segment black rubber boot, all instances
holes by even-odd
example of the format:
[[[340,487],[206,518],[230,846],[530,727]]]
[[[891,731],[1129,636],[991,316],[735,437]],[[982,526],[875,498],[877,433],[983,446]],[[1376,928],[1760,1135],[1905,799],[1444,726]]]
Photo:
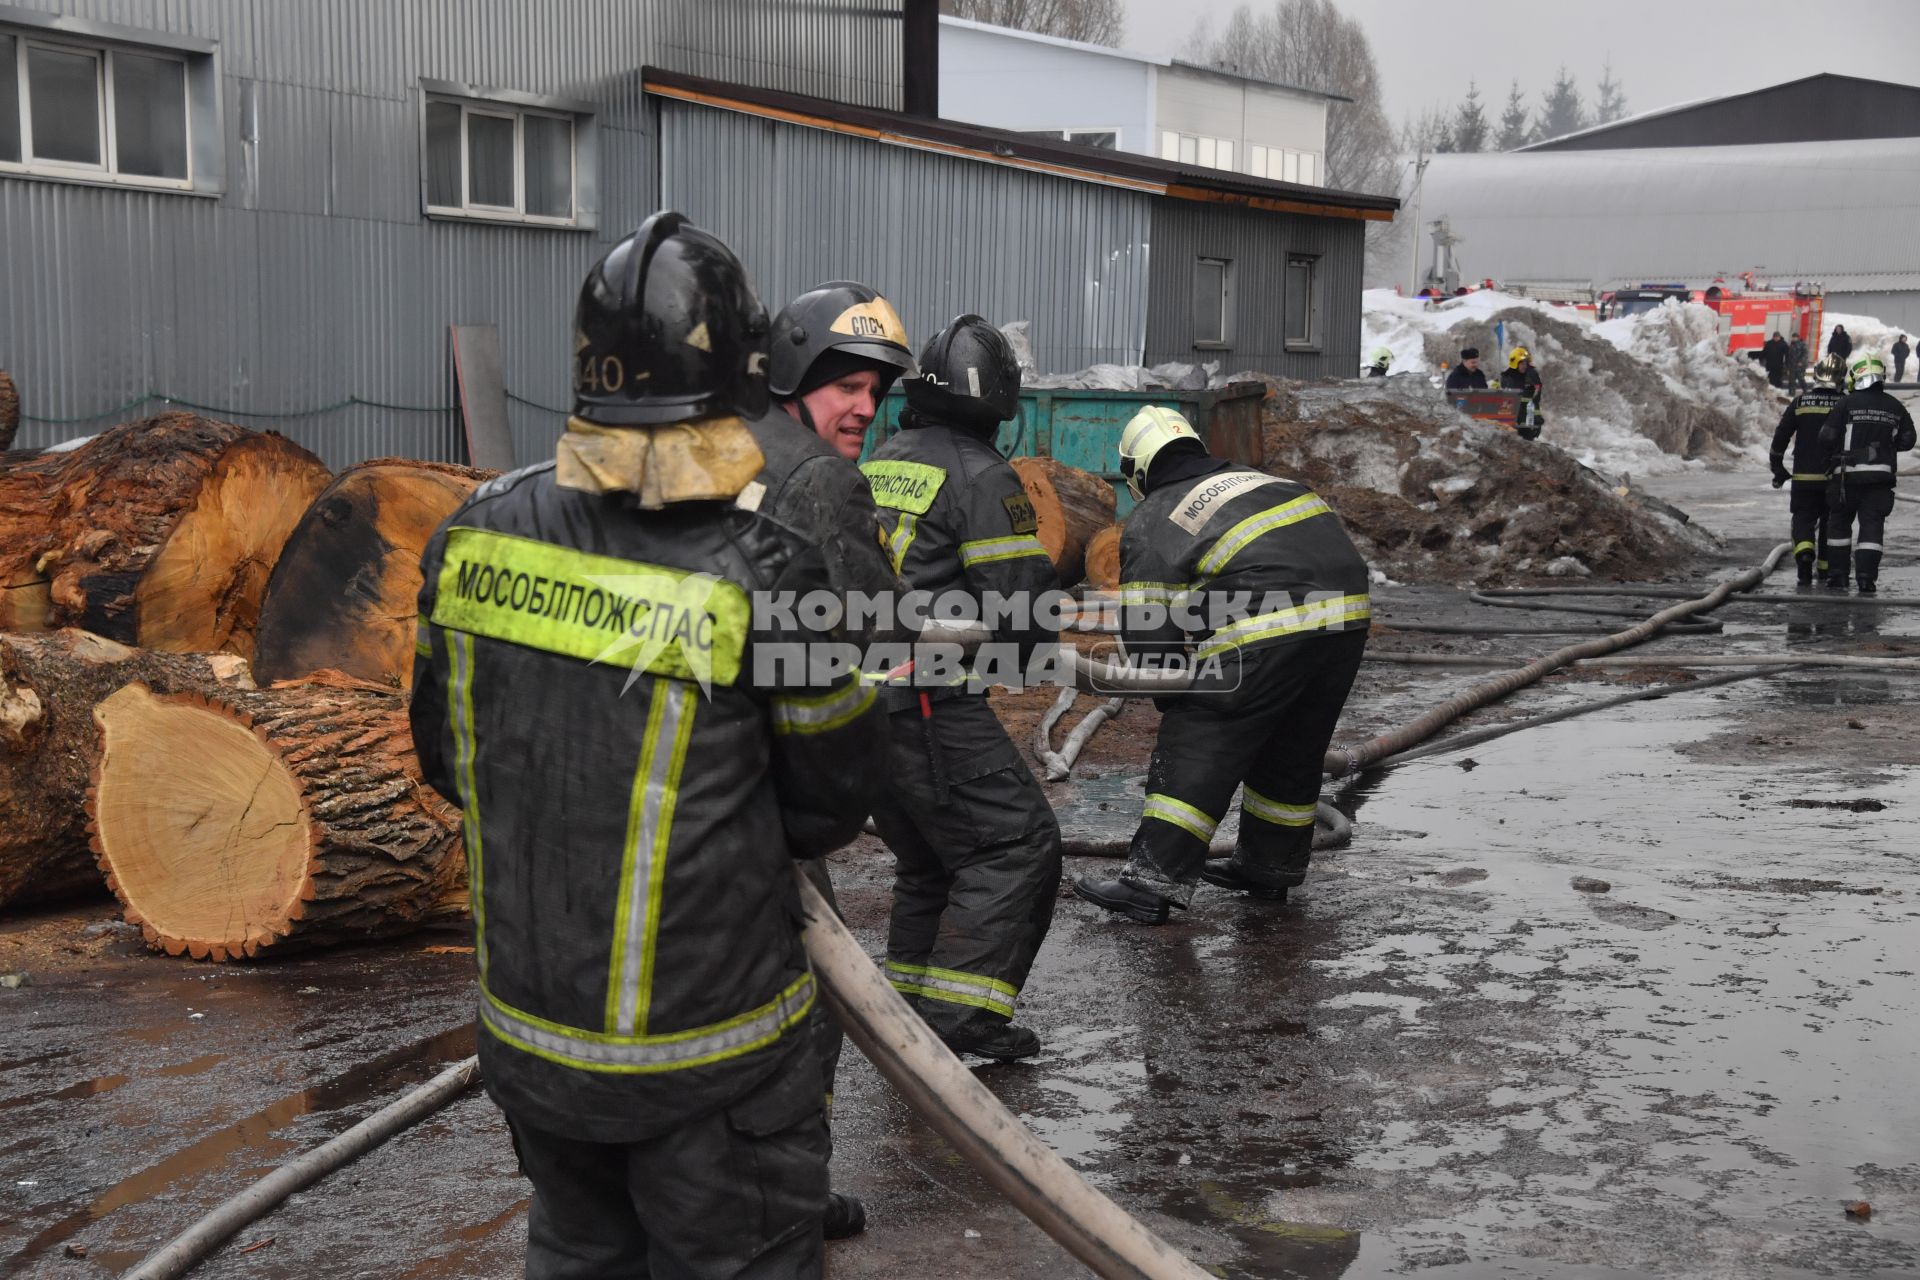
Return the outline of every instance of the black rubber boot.
[[[846,1239],[862,1233],[866,1227],[866,1215],[862,1201],[855,1196],[838,1192],[829,1192],[826,1209],[823,1215],[822,1224],[824,1237],[829,1240]]]
[[[1208,859],[1201,872],[1201,878],[1208,883],[1223,888],[1244,892],[1258,899],[1274,901],[1286,901],[1288,894],[1287,888],[1270,886],[1251,880],[1234,867],[1230,858]]]
[[[1797,565],[1798,581],[1801,586],[1811,585],[1813,578],[1813,562],[1811,556],[1805,556],[1798,559]]]
[[[956,1054],[972,1054],[1005,1062],[1014,1061],[1038,1055],[1041,1047],[1038,1037],[1033,1031],[990,1016],[971,1018],[952,1031],[941,1035],[943,1042]]]
[[[1843,592],[1848,589],[1848,579],[1830,575],[1822,580],[1821,585],[1828,589]]]
[[[1169,917],[1171,905],[1168,900],[1148,890],[1115,878],[1097,878],[1090,874],[1075,878],[1073,889],[1077,896],[1105,909],[1146,924],[1165,924]]]
[[[1857,581],[1856,588],[1859,595],[1877,595],[1877,583],[1875,579],[1867,578],[1861,578]]]

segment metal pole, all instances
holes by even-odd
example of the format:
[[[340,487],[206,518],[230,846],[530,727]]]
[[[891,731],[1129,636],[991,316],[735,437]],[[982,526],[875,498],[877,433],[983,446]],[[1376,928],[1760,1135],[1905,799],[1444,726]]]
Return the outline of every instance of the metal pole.
[[[1420,210],[1424,171],[1430,159],[1422,152],[1415,160],[1416,175],[1412,193],[1413,212],[1410,224],[1410,263],[1407,295],[1411,297],[1418,292],[1418,274],[1419,240],[1421,231]]]

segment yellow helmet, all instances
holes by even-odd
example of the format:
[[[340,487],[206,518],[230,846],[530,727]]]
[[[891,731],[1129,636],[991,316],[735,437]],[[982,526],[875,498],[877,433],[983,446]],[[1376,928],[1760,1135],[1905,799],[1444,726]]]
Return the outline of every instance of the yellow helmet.
[[[1518,369],[1522,364],[1532,360],[1529,350],[1523,346],[1517,346],[1509,354],[1509,369]]]
[[[1154,457],[1166,446],[1180,439],[1200,440],[1197,434],[1180,412],[1164,406],[1150,405],[1140,410],[1123,429],[1119,447],[1121,471],[1136,502],[1144,498],[1144,480]]]

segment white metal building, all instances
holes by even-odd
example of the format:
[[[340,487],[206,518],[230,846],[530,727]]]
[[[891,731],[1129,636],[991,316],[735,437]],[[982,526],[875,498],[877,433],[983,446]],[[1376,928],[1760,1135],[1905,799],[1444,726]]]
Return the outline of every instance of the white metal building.
[[[950,119],[1154,156],[1166,160],[1307,185],[1325,185],[1326,107],[1339,96],[1241,76],[1171,58],[1056,38],[943,16],[940,34],[940,116]]]

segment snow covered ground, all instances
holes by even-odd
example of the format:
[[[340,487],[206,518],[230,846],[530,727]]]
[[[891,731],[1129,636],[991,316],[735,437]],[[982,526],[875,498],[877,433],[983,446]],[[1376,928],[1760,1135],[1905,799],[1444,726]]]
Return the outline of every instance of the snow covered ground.
[[[1489,381],[1496,381],[1511,346],[1527,345],[1545,381],[1543,438],[1566,449],[1588,466],[1612,474],[1659,474],[1700,467],[1731,467],[1758,463],[1783,401],[1754,362],[1722,350],[1714,313],[1696,304],[1669,303],[1654,311],[1596,325],[1586,313],[1493,291],[1481,291],[1433,305],[1384,290],[1364,294],[1362,349],[1365,358],[1382,345],[1394,351],[1394,372],[1437,375],[1442,360],[1455,360],[1462,345],[1480,345]]]

